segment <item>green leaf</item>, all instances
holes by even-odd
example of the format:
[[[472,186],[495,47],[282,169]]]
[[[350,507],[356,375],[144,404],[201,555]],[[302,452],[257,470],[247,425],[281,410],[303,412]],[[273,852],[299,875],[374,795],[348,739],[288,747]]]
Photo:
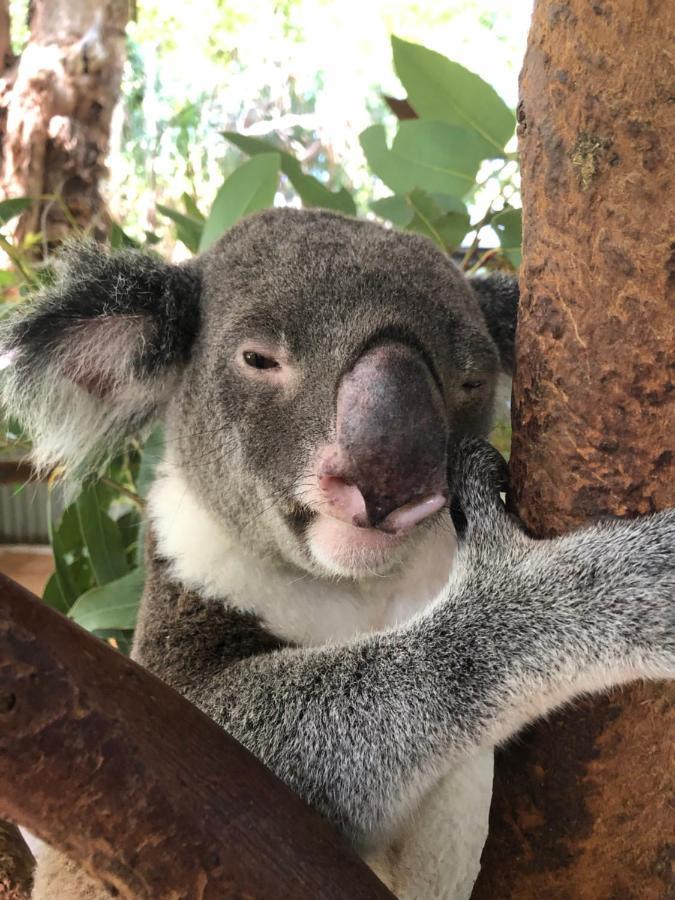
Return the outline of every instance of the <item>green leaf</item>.
[[[385,128],[381,123],[367,127],[358,137],[369,166],[373,173],[397,194],[404,194],[415,186],[409,168],[398,160],[387,145]]]
[[[281,170],[288,178],[300,197],[304,206],[330,209],[350,215],[356,215],[356,207],[350,193],[343,188],[336,192],[332,191],[313,176],[303,173],[300,163],[292,154],[287,151],[278,150],[273,144],[262,139],[239,134],[235,132],[222,132],[225,138],[244,152],[252,156],[274,152],[279,154],[281,162]]]
[[[300,197],[304,206],[322,208],[339,212],[352,216],[356,214],[356,207],[352,197],[345,188],[340,188],[336,193],[330,190],[315,177],[304,173],[300,173],[289,179]]]
[[[395,71],[405,88],[410,103],[421,119],[435,119],[469,128],[482,138],[486,145],[485,156],[502,157],[504,145],[513,135],[515,128],[515,116],[494,89],[477,75],[459,64],[423,46],[392,36],[392,45]]]
[[[61,589],[58,575],[55,571],[48,580],[45,586],[42,597],[43,602],[52,608],[63,613],[67,613],[70,605],[64,596]]]
[[[136,485],[137,492],[141,498],[145,499],[151,485],[154,480],[156,467],[163,457],[165,444],[164,438],[164,434],[162,426],[156,426],[147,438],[143,447],[141,463]]]
[[[93,588],[81,596],[69,611],[69,617],[88,630],[108,630],[112,629],[129,630],[135,627],[139,602],[143,588],[144,574],[143,569],[137,568],[120,578],[104,585]]]
[[[417,189],[407,195],[407,200],[414,213],[414,217],[407,228],[432,238],[442,249],[453,248],[459,246],[463,238],[470,229],[470,217],[461,203],[457,206],[455,198],[451,198],[452,202],[450,211],[446,211],[437,198]]]
[[[184,192],[182,195],[182,201],[188,216],[203,223],[206,217],[204,215],[198,207],[196,202],[192,196]]]
[[[200,252],[208,249],[218,238],[241,218],[256,211],[272,206],[278,183],[280,163],[279,153],[270,153],[257,156],[247,161],[228,177],[218,192],[204,227],[199,247]]]
[[[404,195],[395,195],[373,202],[370,209],[399,227],[426,235],[436,242],[444,250],[459,246],[463,238],[470,229],[470,219],[465,206],[459,198],[436,194],[432,195],[417,188]]]
[[[144,444],[141,463],[136,484],[136,489],[140,497],[146,498],[151,485],[154,481],[156,468],[163,457],[164,449],[164,434],[162,426],[157,426],[153,430]],[[143,564],[145,548],[145,539],[147,531],[146,519],[142,516],[138,534],[136,553],[136,561],[139,566]]]
[[[54,559],[55,569],[54,575],[58,585],[58,593],[60,593],[62,606],[59,608],[65,613],[74,603],[78,595],[78,592],[71,575],[59,531],[54,525],[52,509],[52,493],[50,489],[47,499],[47,516],[48,534]],[[49,597],[50,601],[56,601],[57,595],[56,589],[51,589]]]
[[[87,549],[92,569],[97,583],[103,585],[120,578],[128,572],[128,568],[122,539],[118,526],[106,512],[105,494],[99,486],[94,483],[84,488],[76,502],[82,536]]]
[[[476,174],[484,153],[484,142],[467,129],[447,123],[415,120],[400,123],[398,132],[390,150],[387,146],[384,125],[372,125],[360,135],[361,144],[369,164],[374,173],[396,193],[407,193],[415,188],[420,188],[428,192],[461,197],[474,187]]]
[[[11,198],[0,202],[0,227],[5,225],[12,219],[19,215],[34,203],[32,198],[23,197],[25,198]]]
[[[127,235],[121,227],[117,223],[113,222],[111,226],[110,239],[110,244],[113,249],[128,248],[138,249],[140,246],[139,242]]]
[[[370,208],[381,218],[391,222],[399,227],[404,228],[409,225],[414,216],[414,212],[407,200],[406,195],[400,195],[397,194],[371,202]]]
[[[194,253],[198,253],[204,227],[203,221],[158,203],[156,208],[158,212],[172,220],[176,225],[176,232],[178,239],[182,242]]]
[[[80,550],[83,543],[80,529],[79,520],[75,503],[71,503],[63,512],[57,528],[60,545],[64,553],[72,553]]]
[[[503,252],[515,268],[519,268],[522,258],[521,246],[522,242],[522,210],[509,208],[493,216],[490,224],[498,236]]]

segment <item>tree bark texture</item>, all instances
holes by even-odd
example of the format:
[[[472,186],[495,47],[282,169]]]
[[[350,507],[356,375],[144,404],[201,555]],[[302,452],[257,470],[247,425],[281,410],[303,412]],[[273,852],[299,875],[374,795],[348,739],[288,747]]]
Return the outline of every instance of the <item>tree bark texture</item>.
[[[18,829],[13,825],[0,821],[0,900],[29,900],[31,894],[35,861],[29,848]]]
[[[515,505],[528,528],[538,536],[554,535],[603,515],[633,516],[674,505],[673,456],[675,449],[675,256],[675,127],[672,50],[675,40],[675,4],[650,0],[537,0],[521,80],[519,120],[524,218],[524,247],[513,410],[512,475]],[[498,757],[490,835],[474,899],[652,900],[675,897],[673,868],[675,696],[672,686],[636,686],[585,702],[533,728]]]
[[[252,900],[392,900],[392,895],[340,839],[328,824],[231,737],[167,685],[42,603],[7,577],[0,575],[0,815],[29,828],[117,891],[117,896],[139,900],[224,900],[231,897]]]
[[[0,72],[2,72],[11,61],[11,38],[10,23],[9,0],[0,0]]]
[[[6,89],[0,95],[4,110],[1,139],[0,189],[5,197],[29,196],[41,199],[20,218],[16,233],[19,240],[31,232],[41,232],[48,244],[60,242],[75,224],[99,234],[105,233],[106,223],[99,183],[104,174],[112,113],[118,98],[125,53],[125,29],[128,17],[128,0],[32,0],[30,7],[30,39],[17,64],[5,72]]]

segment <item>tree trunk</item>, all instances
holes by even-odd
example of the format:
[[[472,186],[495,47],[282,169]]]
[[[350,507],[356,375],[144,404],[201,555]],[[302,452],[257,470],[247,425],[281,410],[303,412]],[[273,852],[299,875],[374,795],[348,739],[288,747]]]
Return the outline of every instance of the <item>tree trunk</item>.
[[[673,472],[675,417],[672,368],[675,352],[673,236],[675,167],[672,101],[673,70],[669,58],[675,38],[675,4],[648,0],[537,0],[523,71],[519,113],[525,237],[514,393],[512,474],[516,507],[527,526],[539,536],[556,534],[602,515],[632,516],[675,504]],[[675,738],[675,691],[668,686],[636,686],[588,701],[533,728],[498,758],[491,830],[473,900],[493,898],[596,900],[675,897],[672,857],[674,827],[672,746]]]
[[[31,893],[33,880],[34,860],[31,852],[18,829],[13,825],[0,821],[0,900],[29,900]]]
[[[11,49],[10,15],[9,12],[9,0],[0,0],[0,72],[3,72],[10,63],[12,58]]]
[[[47,245],[60,242],[74,224],[101,234],[106,231],[106,218],[98,183],[104,173],[112,113],[118,97],[125,52],[125,28],[128,16],[128,0],[33,0],[30,6],[30,39],[21,56],[11,89],[0,97],[5,106],[1,150],[0,186],[5,197],[29,196],[42,199],[21,216],[15,236],[19,241],[29,233],[41,232]],[[2,33],[2,10],[0,6],[0,37]]]

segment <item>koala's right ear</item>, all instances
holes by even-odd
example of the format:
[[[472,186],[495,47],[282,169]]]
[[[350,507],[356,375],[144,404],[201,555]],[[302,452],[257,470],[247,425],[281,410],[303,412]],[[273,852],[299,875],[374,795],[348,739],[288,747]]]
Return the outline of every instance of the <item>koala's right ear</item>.
[[[195,267],[172,266],[156,258],[132,250],[109,254],[91,244],[71,248],[64,256],[56,282],[4,323],[0,335],[0,358],[2,362],[3,400],[8,411],[16,416],[32,438],[35,463],[41,468],[63,463],[71,470],[89,468],[115,448],[123,438],[141,428],[157,415],[188,358],[199,326],[200,279]]]

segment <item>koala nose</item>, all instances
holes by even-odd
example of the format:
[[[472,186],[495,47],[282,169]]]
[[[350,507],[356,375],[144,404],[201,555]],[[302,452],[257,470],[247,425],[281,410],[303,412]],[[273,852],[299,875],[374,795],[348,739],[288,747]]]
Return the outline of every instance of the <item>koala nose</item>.
[[[384,531],[396,533],[408,530],[440,509],[446,503],[448,423],[441,395],[422,356],[412,348],[393,342],[374,347],[362,355],[340,384],[337,399],[336,442],[325,449],[319,462],[318,479],[326,513],[361,527],[376,527]]]

